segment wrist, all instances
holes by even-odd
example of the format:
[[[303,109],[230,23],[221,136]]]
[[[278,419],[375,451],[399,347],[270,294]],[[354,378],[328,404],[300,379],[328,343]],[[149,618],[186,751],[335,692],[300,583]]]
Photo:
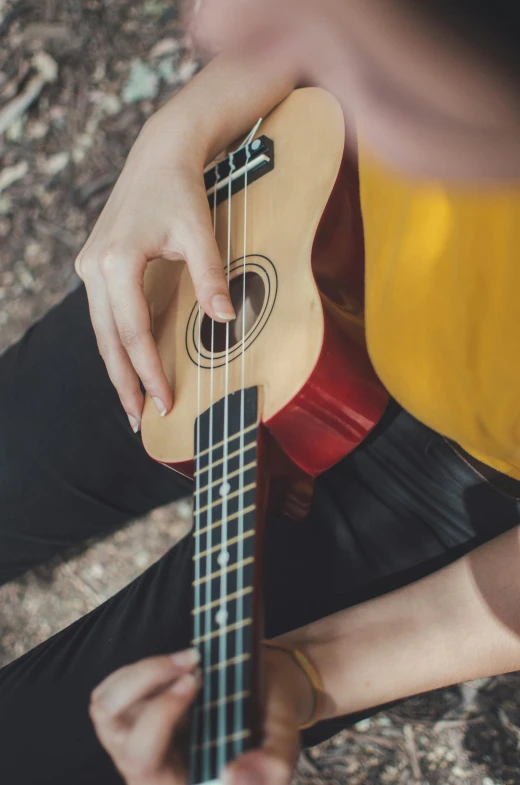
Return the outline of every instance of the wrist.
[[[302,727],[307,724],[314,711],[315,705],[315,698],[312,686],[305,673],[297,663],[289,651],[267,648],[267,646],[264,650],[264,664],[266,681],[269,686],[273,682],[282,687],[285,695],[285,702],[290,704],[291,713],[297,726]]]
[[[206,164],[212,144],[212,137],[209,131],[196,116],[196,112],[190,112],[176,103],[177,96],[147,120],[143,126],[130,155],[143,154],[148,155],[152,158],[152,162],[160,160],[161,168],[168,167],[179,168],[201,174]]]

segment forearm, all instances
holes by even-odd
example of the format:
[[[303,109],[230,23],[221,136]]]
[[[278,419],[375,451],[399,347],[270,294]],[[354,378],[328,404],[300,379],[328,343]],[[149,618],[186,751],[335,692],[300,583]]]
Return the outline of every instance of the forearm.
[[[254,52],[239,56],[220,55],[195,76],[193,80],[161,109],[151,120],[157,141],[161,135],[169,139],[171,144],[179,143],[184,148],[188,140],[192,151],[196,151],[203,163],[208,162],[240,136],[252,128],[260,117],[265,116],[295,88],[297,83],[297,74],[286,62],[276,58],[270,60]]]
[[[297,631],[283,639],[301,649],[316,665],[323,679],[327,696],[324,716],[340,716],[422,692],[464,681],[520,669],[520,559],[518,530],[514,529],[446,568],[402,589],[331,616]]]

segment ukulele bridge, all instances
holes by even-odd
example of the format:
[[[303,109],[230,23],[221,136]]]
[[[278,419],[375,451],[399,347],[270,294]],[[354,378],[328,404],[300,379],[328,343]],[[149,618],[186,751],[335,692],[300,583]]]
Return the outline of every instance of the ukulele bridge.
[[[205,172],[204,179],[210,205],[218,205],[229,198],[229,194],[234,195],[244,189],[246,185],[250,185],[274,169],[275,161],[273,140],[263,135],[226,158]]]

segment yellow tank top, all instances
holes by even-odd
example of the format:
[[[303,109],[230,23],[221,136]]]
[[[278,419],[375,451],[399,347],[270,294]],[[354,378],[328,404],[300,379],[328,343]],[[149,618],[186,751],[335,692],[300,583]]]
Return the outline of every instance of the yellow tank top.
[[[363,151],[360,156],[361,199],[365,231],[366,257],[366,326],[368,347],[376,370],[391,395],[411,414],[436,431],[452,439],[477,458],[504,473],[520,480],[520,188],[480,188],[477,192],[464,188],[407,179],[388,170]]]

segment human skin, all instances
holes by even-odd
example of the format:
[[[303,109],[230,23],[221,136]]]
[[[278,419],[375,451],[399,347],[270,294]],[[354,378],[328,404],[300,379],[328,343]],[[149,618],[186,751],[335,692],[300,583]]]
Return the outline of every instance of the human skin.
[[[202,306],[210,315],[213,292],[224,293],[214,247],[210,249],[208,208],[199,185],[204,162],[253,125],[255,119],[281,100],[299,80],[310,80],[332,91],[341,101],[350,130],[357,130],[376,155],[407,176],[448,180],[481,187],[520,178],[520,119],[515,89],[500,71],[448,36],[442,36],[402,0],[203,0],[193,23],[193,34],[208,50],[223,52],[146,126],[127,164],[120,190],[79,262],[92,304],[105,312],[94,323],[109,370],[129,416],[139,422],[142,404],[135,373],[139,371],[151,395],[161,395],[167,410],[172,402],[152,343],[140,285],[147,260],[162,251],[185,259],[193,273],[196,257],[205,259],[195,275]],[[325,684],[321,717],[338,716],[460,681],[520,669],[520,622],[517,611],[520,595],[520,538],[517,529],[501,536],[443,570],[398,591],[341,612],[291,634],[283,642],[299,647],[317,667]],[[234,785],[288,785],[295,756],[295,725],[310,713],[310,702],[294,708],[305,687],[301,672],[287,655],[266,655],[272,696],[283,694],[290,730],[288,738],[279,730],[276,761],[263,749],[241,760],[228,772]],[[154,756],[151,746],[143,745],[140,771],[127,776],[128,785],[184,785],[184,773],[170,765],[168,755]],[[105,734],[95,707],[92,715],[100,737],[122,772],[132,762],[131,748]],[[143,222],[132,220],[151,199],[157,207],[150,240]],[[168,716],[169,741],[193,693]],[[188,228],[206,238],[197,248],[179,242]],[[133,275],[133,299],[118,299],[120,290]],[[151,715],[164,710],[159,694],[145,704]],[[100,299],[92,282],[96,270],[105,293]],[[130,711],[137,722],[145,703],[140,703]],[[132,255],[127,249],[128,235],[140,253]],[[188,211],[180,209],[182,193],[188,193]],[[118,683],[123,694],[131,682],[122,679]],[[173,233],[171,217],[177,210],[179,217]],[[157,237],[170,237],[169,243],[156,244]],[[168,178],[160,177],[166,165]]]
[[[85,283],[99,348],[134,431],[140,428],[143,400],[139,378],[163,415],[170,410],[173,400],[150,329],[150,318],[142,289],[147,263],[156,256],[187,261],[203,311],[220,322],[234,316],[203,188],[202,171],[205,162],[248,129],[288,94],[300,80],[310,80],[332,91],[342,103],[352,139],[357,133],[387,164],[409,175],[485,184],[520,177],[520,110],[514,86],[496,69],[457,42],[428,25],[405,0],[235,0],[204,0],[191,23],[194,38],[209,49],[224,51],[144,126],[109,200],[75,265]]]

